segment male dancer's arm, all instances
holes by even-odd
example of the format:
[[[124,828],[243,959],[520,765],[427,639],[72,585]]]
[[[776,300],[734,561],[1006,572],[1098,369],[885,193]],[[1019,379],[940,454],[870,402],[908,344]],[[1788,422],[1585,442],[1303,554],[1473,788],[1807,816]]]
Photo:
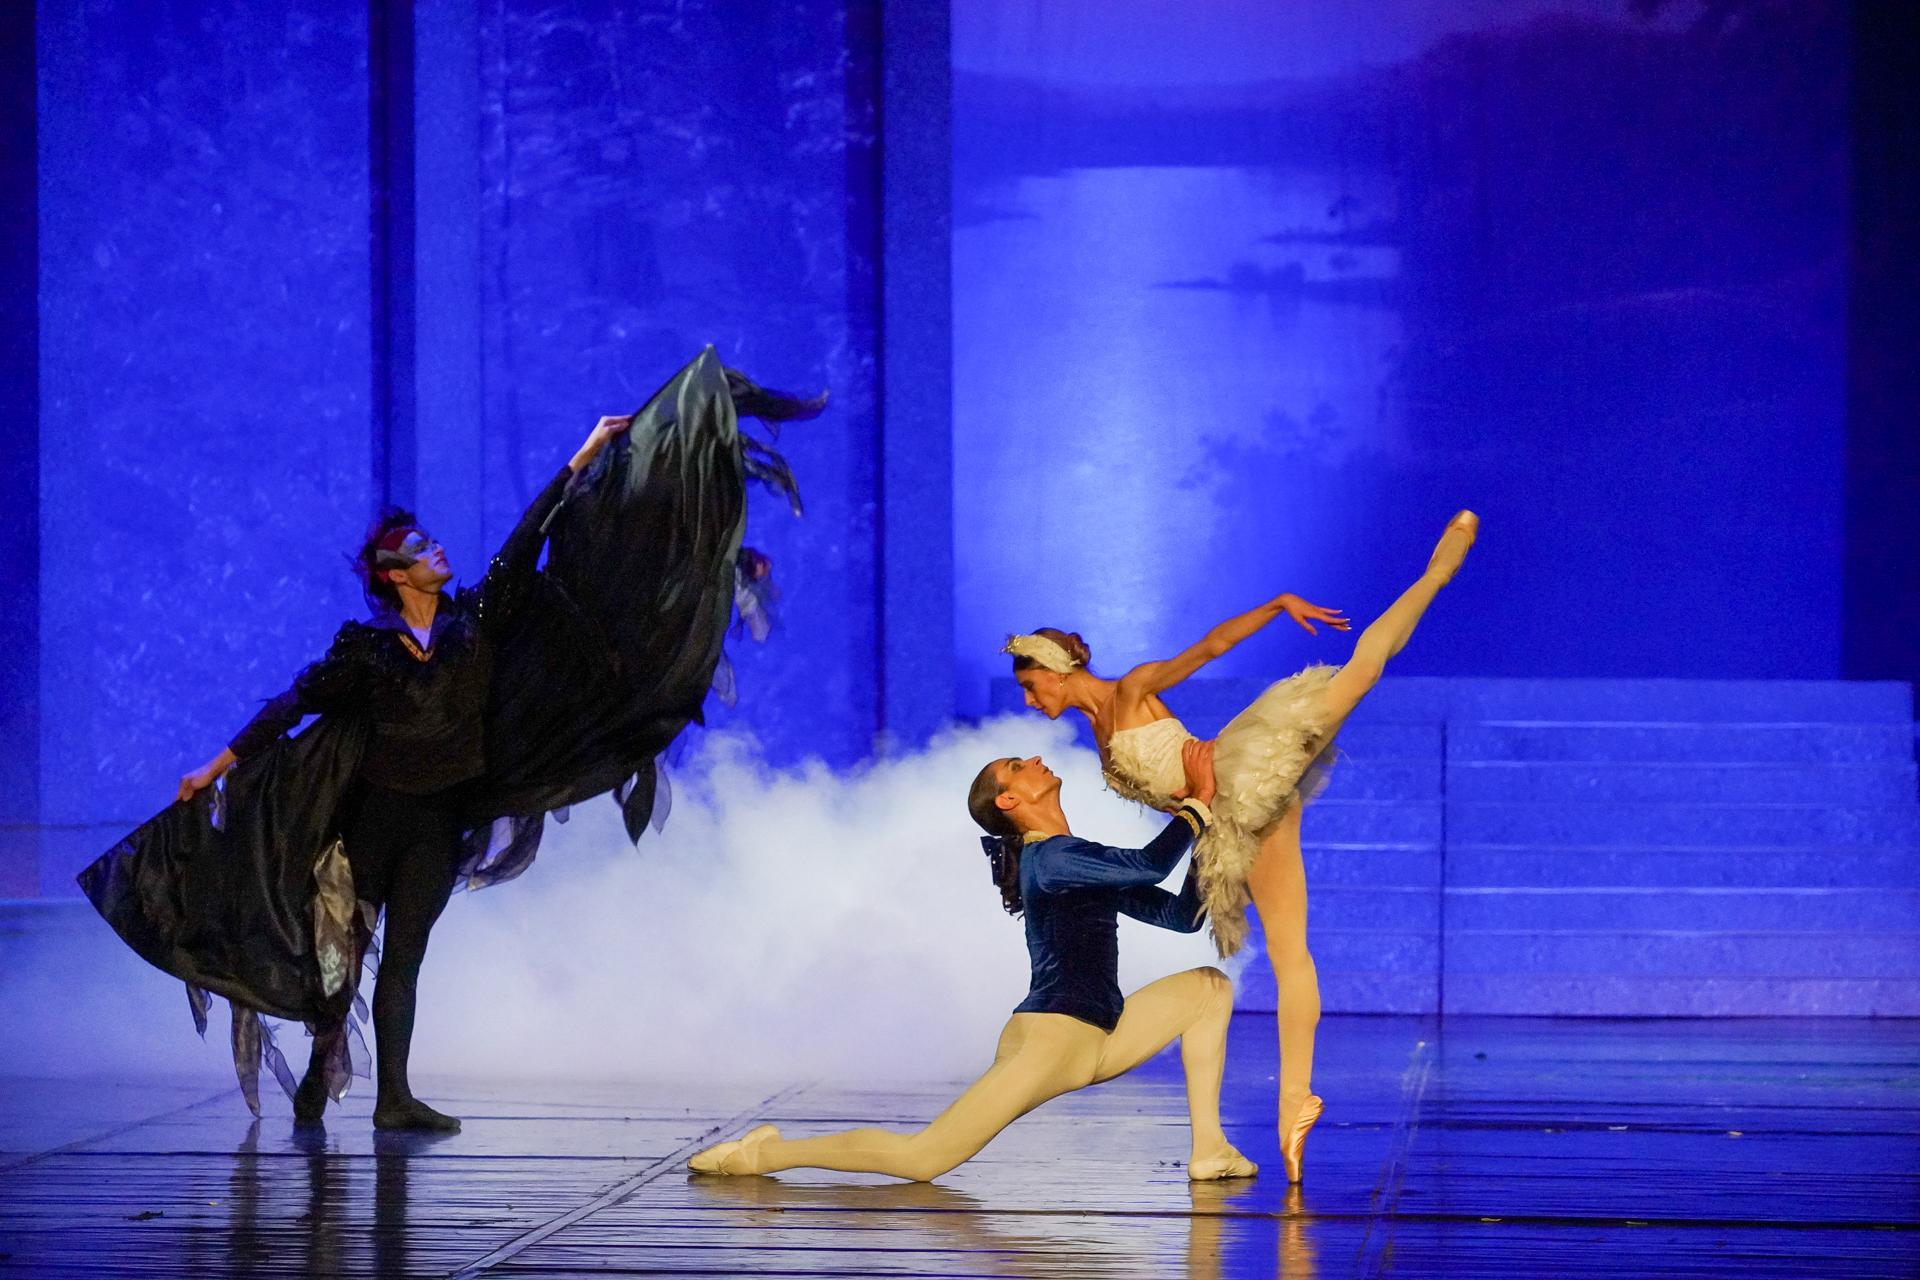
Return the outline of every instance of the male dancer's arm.
[[[1211,812],[1202,801],[1191,799],[1182,801],[1166,828],[1147,845],[1136,849],[1106,846],[1072,837],[1048,848],[1045,856],[1036,867],[1036,885],[1042,892],[1057,893],[1086,888],[1125,888],[1135,886],[1157,886],[1175,868],[1197,838],[1212,821]]]
[[[352,705],[365,689],[367,668],[356,656],[359,628],[350,623],[340,628],[326,656],[302,669],[288,689],[267,702],[230,742],[228,749],[236,759],[245,759],[292,730],[307,715],[328,713]]]
[[[491,561],[478,591],[479,609],[483,624],[496,631],[503,627],[521,607],[530,591],[541,549],[546,540],[548,522],[565,497],[568,481],[585,468],[614,436],[628,429],[632,417],[603,416],[569,463],[558,472],[528,506]]]
[[[1216,793],[1212,742],[1190,740],[1181,747],[1186,796],[1172,812],[1172,821],[1151,843],[1139,849],[1121,849],[1074,838],[1056,843],[1049,841],[1035,868],[1037,887],[1043,892],[1061,892],[1079,888],[1104,887],[1121,889],[1158,886],[1213,821],[1209,805]]]
[[[1132,918],[1156,927],[1184,933],[1198,932],[1203,922],[1204,911],[1199,888],[1198,867],[1191,865],[1180,892],[1176,896],[1157,886],[1136,886],[1121,891],[1117,905],[1120,912]]]
[[[326,713],[352,704],[363,695],[368,668],[355,657],[357,627],[350,623],[342,626],[326,656],[302,670],[287,690],[268,701],[219,754],[198,769],[181,777],[176,799],[186,801],[211,784],[243,758],[252,755],[292,730],[306,715]]]
[[[508,623],[524,602],[530,591],[541,549],[546,541],[546,523],[564,499],[566,486],[576,472],[572,466],[562,467],[528,506],[491,561],[478,590],[479,615],[483,624],[496,632]]]

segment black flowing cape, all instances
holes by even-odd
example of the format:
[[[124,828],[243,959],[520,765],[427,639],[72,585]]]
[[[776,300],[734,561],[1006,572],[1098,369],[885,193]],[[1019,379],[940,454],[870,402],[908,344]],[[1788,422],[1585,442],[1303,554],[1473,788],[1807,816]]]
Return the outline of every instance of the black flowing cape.
[[[513,628],[499,640],[485,720],[487,772],[473,789],[462,874],[473,888],[511,878],[532,862],[545,815],[609,791],[621,802],[628,832],[637,841],[655,807],[658,755],[700,711],[718,669],[730,685],[722,647],[737,602],[757,637],[765,633],[766,561],[742,547],[749,477],[781,490],[799,511],[791,474],[777,453],[740,431],[735,399],[774,418],[808,416],[819,409],[762,390],[723,366],[710,346],[663,387],[575,481],[548,523],[548,560]],[[78,876],[85,895],[137,954],[187,983],[194,1015],[204,1033],[207,991],[234,1004],[236,1060],[258,1053],[258,1026],[242,1027],[243,1012],[318,1023],[339,1020],[354,997],[356,958],[327,945],[325,879],[336,870],[342,803],[368,741],[369,727],[359,716],[322,716],[306,729],[240,761],[218,787],[172,805],[120,841]],[[290,1083],[276,1053],[275,1072]]]

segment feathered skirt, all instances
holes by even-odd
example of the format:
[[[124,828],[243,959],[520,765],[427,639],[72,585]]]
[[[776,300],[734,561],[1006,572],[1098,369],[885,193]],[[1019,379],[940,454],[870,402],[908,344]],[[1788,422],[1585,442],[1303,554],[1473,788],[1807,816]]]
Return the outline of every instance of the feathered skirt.
[[[1324,693],[1339,668],[1317,664],[1268,687],[1216,735],[1214,764],[1218,788],[1213,806],[1215,822],[1201,838],[1196,849],[1202,891],[1216,944],[1223,957],[1239,950],[1248,936],[1246,909],[1252,900],[1246,883],[1258,854],[1261,835],[1296,805],[1311,801],[1324,787],[1335,756],[1334,737],[1338,727],[1324,707]]]

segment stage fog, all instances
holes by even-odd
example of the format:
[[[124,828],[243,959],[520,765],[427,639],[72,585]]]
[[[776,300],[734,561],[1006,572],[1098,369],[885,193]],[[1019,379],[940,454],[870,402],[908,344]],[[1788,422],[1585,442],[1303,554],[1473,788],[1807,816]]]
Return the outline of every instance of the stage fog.
[[[550,823],[537,863],[517,882],[456,896],[435,931],[423,982],[415,1063],[437,1075],[665,1082],[691,1079],[777,1083],[799,1078],[948,1081],[980,1070],[1008,1013],[1027,990],[1021,925],[1002,910],[965,805],[966,782],[991,758],[1043,752],[1063,776],[1067,808],[1087,835],[1138,844],[1160,825],[1102,790],[1095,757],[1039,717],[1005,717],[939,738],[925,750],[853,770],[767,765],[748,737],[710,736],[673,773],[673,807],[664,829],[631,846],[611,799],[576,806],[565,824]],[[152,971],[109,935],[61,933],[10,948],[0,987],[9,1017],[3,1054],[18,1070],[75,1077],[106,1075],[133,1065],[225,1086],[232,1074],[221,1005],[204,1045],[194,1039],[180,984]],[[1122,920],[1122,981],[1131,988],[1175,969],[1213,962],[1204,936],[1171,934]],[[280,1024],[277,1042],[298,1071],[308,1044],[299,1024]]]

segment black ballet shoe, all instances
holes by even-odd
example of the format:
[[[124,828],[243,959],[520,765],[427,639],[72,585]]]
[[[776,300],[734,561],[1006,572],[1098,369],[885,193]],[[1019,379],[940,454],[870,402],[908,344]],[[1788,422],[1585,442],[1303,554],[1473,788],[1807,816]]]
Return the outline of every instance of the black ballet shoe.
[[[325,1107],[328,1100],[324,1075],[310,1070],[303,1078],[297,1088],[293,1098],[294,1122],[296,1126],[315,1126],[323,1123]]]
[[[404,1130],[448,1133],[458,1133],[462,1126],[458,1118],[439,1112],[416,1098],[408,1097],[392,1102],[383,1099],[377,1103],[373,1116],[375,1130],[392,1131]]]

